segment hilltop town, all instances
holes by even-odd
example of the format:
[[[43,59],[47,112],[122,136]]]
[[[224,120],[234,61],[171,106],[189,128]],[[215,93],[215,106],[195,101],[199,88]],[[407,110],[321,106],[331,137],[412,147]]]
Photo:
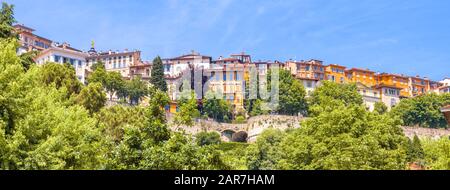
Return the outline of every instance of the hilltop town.
[[[224,99],[230,103],[235,110],[243,109],[246,98],[245,89],[249,84],[249,72],[254,68],[259,76],[265,76],[272,67],[278,67],[289,71],[295,78],[301,82],[309,95],[325,80],[341,83],[357,83],[358,91],[362,96],[365,104],[369,110],[373,111],[376,102],[383,102],[389,109],[399,103],[400,99],[414,97],[425,94],[432,93],[441,94],[450,92],[450,78],[445,78],[440,81],[433,81],[426,77],[414,76],[407,76],[402,74],[378,73],[368,69],[356,68],[348,68],[344,65],[332,64],[326,64],[319,60],[299,61],[289,60],[284,62],[276,61],[253,61],[251,56],[244,53],[234,54],[227,57],[221,57],[214,59],[209,56],[193,51],[187,54],[171,58],[163,58],[164,75],[168,88],[168,92],[171,102],[166,111],[173,113],[177,113],[177,105],[176,100],[180,93],[176,86],[181,83],[183,75],[188,71],[198,71],[202,76],[207,78],[208,82],[202,81],[202,87],[212,91],[219,91],[224,93]],[[70,46],[68,42],[58,43],[35,34],[33,29],[17,23],[14,27],[19,36],[21,46],[18,51],[18,55],[32,50],[40,52],[35,58],[37,64],[42,65],[48,62],[69,63],[75,68],[77,77],[82,83],[87,84],[86,79],[92,71],[91,66],[98,62],[103,62],[107,72],[119,72],[124,79],[128,80],[139,77],[143,80],[149,80],[151,76],[152,62],[141,59],[141,52],[137,50],[111,51],[96,51],[94,41],[89,51],[85,52]],[[197,99],[203,99],[205,94],[197,95]]]

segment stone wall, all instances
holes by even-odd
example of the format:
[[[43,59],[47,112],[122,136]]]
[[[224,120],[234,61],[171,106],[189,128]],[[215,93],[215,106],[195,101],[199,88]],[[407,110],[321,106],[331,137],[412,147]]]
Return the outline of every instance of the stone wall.
[[[450,136],[450,130],[446,129],[432,129],[428,128],[410,127],[402,127],[404,132],[406,136],[412,139],[415,135],[416,135],[421,138],[427,138],[438,139],[442,137],[449,136]]]

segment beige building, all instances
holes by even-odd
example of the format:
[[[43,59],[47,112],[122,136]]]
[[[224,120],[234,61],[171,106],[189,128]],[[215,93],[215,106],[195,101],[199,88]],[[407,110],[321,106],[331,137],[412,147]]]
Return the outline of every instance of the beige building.
[[[368,109],[370,111],[374,111],[375,105],[376,102],[380,102],[381,100],[381,96],[380,91],[371,87],[367,86],[360,82],[357,82],[356,84],[358,88],[358,93],[363,97],[363,101],[365,105]]]
[[[93,46],[88,52],[89,56],[86,58],[87,62],[87,67],[91,67],[95,63],[102,61],[105,65],[105,69],[109,72],[118,72],[125,78],[131,78],[132,74],[129,67],[143,65],[141,58],[141,51],[130,51],[126,50],[122,52],[116,51],[101,52],[97,52]]]

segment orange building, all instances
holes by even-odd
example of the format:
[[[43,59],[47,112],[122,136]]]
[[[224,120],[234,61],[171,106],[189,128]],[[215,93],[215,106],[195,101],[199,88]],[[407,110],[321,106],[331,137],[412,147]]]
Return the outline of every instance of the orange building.
[[[324,66],[322,61],[318,60],[312,60],[308,61],[299,61],[301,62],[293,61],[287,61],[285,65],[286,69],[290,70],[292,74],[298,78],[304,78],[311,79],[324,80],[325,78],[325,66]]]
[[[333,64],[331,64],[325,67],[325,74],[327,79],[334,82],[342,83],[346,83],[347,81],[346,74],[345,76],[345,71],[346,67],[344,66]]]
[[[409,79],[407,76],[394,74],[384,73],[380,73],[382,74],[376,75],[377,84],[380,85],[387,85],[396,87],[401,89],[400,93],[400,97],[410,97],[409,83]]]
[[[377,82],[375,76],[375,72],[371,71],[367,69],[351,68],[353,69],[346,70],[346,74],[348,82],[358,83],[358,82],[370,87],[371,87],[377,84]]]
[[[421,78],[418,76],[414,77],[410,77],[409,80],[409,84],[410,96],[414,97],[415,96],[421,95],[427,93],[430,89],[430,80],[429,80],[425,78]]]

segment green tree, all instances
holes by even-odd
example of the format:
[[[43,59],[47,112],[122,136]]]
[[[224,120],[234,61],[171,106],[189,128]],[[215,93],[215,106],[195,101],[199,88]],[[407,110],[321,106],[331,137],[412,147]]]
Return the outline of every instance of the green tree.
[[[98,62],[94,64],[93,64],[91,68],[92,68],[93,72],[89,75],[87,79],[88,83],[100,83],[105,86],[107,82],[108,74],[105,68],[104,69],[104,65],[102,62]]]
[[[422,161],[420,160],[424,159],[424,151],[422,147],[421,142],[417,135],[415,135],[412,142],[409,138],[408,141],[407,147],[408,145],[407,152],[407,159],[409,162],[413,162]]]
[[[374,106],[374,112],[381,114],[385,114],[388,110],[388,107],[382,102],[376,102]]]
[[[125,87],[125,82],[122,77],[122,75],[118,72],[108,72],[106,76],[107,78],[104,85],[105,88],[109,94],[109,99],[112,100],[113,95],[116,94]]]
[[[247,168],[251,170],[270,170],[277,169],[277,165],[281,158],[280,149],[280,144],[285,137],[286,133],[279,130],[271,129],[264,131],[258,138],[256,142],[248,147],[246,158]]]
[[[35,63],[34,59],[38,54],[38,52],[36,51],[30,51],[25,53],[24,53],[19,56],[21,61],[21,63],[22,65],[25,70],[25,71],[29,69],[30,69],[31,65],[34,65]]]
[[[450,170],[450,140],[447,136],[438,140],[433,140],[429,139],[424,141],[423,146],[424,151],[425,155],[425,161],[427,169],[436,170]]]
[[[250,113],[250,116],[255,116],[264,115],[269,113],[268,110],[268,108],[263,108],[263,101],[258,99],[254,101],[253,106]]]
[[[80,92],[82,85],[78,79],[75,72],[74,68],[71,65],[67,64],[62,64],[49,62],[49,63],[44,64],[42,68],[42,79],[45,84],[50,85],[55,85],[56,89],[65,88],[67,91],[67,97],[77,94]]]
[[[126,87],[125,87],[130,100],[130,104],[134,105],[138,105],[142,97],[148,95],[149,91],[148,84],[139,77],[136,77],[126,83]]]
[[[291,115],[296,115],[298,114],[307,115],[308,107],[307,103],[305,98],[306,92],[302,84],[292,76],[290,72],[286,70],[282,69],[283,70],[279,70],[279,105],[276,111],[280,114]],[[268,79],[268,84],[271,85],[272,72],[269,72]]]
[[[179,112],[176,113],[174,119],[174,123],[178,125],[194,126],[194,119],[200,117],[200,111],[199,113],[196,97],[194,92],[191,92],[191,97],[186,100],[182,101],[178,101],[179,107]]]
[[[80,106],[68,104],[67,93],[65,88],[56,89],[56,85],[48,85],[42,82],[44,73],[42,68],[31,66],[29,70],[25,72],[19,58],[16,54],[17,43],[13,40],[0,40],[0,118],[0,147],[0,169],[100,169],[104,166],[102,156],[104,152],[102,137],[95,126],[95,120],[89,117],[88,112]]]
[[[197,145],[202,146],[213,145],[221,143],[221,141],[220,134],[216,132],[201,132],[197,134],[196,133],[195,137]]]
[[[13,5],[9,5],[5,2],[2,2],[2,7],[0,17],[0,38],[17,38],[17,35],[15,34],[13,26],[12,26],[16,21],[14,17],[14,7]]]
[[[283,158],[278,162],[277,169],[309,169],[342,170],[357,170],[392,169],[397,170],[406,168],[406,151],[403,145],[407,141],[400,126],[400,121],[392,119],[385,115],[381,115],[368,112],[363,105],[353,106],[341,106],[329,112],[324,112],[317,116],[301,123],[302,128],[296,129],[285,138],[280,145]]]
[[[91,66],[91,70],[94,71],[96,71],[98,68],[103,69],[105,70],[106,68],[105,69],[105,64],[101,61],[99,61],[95,63]]]
[[[184,134],[179,133],[175,133],[168,141],[161,146],[155,146],[145,149],[143,153],[143,159],[141,163],[142,169],[146,169],[159,170],[163,169],[180,170],[218,170],[230,169],[230,166],[225,163],[221,156],[221,152],[216,151],[214,147],[206,146],[201,147],[195,144],[195,142]]]
[[[84,106],[91,114],[97,112],[105,105],[106,101],[106,96],[104,92],[103,93],[103,88],[101,84],[99,83],[90,83],[89,85],[83,88],[78,96],[77,95],[76,101],[78,104]]]
[[[158,89],[162,91],[167,92],[167,84],[164,77],[164,67],[161,59],[158,55],[153,61],[152,69],[151,73],[151,77],[150,82]]]
[[[216,95],[212,93],[207,93],[207,97],[203,102],[203,110],[206,115],[211,118],[219,122],[229,121],[231,114],[230,109],[231,111],[231,106],[228,104],[229,103]]]
[[[164,107],[169,104],[169,98],[166,93],[159,90],[154,90],[151,94],[151,99],[150,97],[147,117],[148,121],[147,120],[148,126],[147,124],[146,132],[150,135],[154,142],[158,143],[164,141],[168,140],[170,137],[170,132],[167,126],[167,120],[165,116],[165,112]]]
[[[341,84],[329,81],[322,81],[322,85],[315,89],[310,98],[310,114],[313,116],[320,114],[322,112],[327,112],[341,106],[362,105],[363,101],[362,96],[358,93],[356,84]]]
[[[390,113],[394,117],[398,117],[402,119],[405,125],[410,126],[416,126],[430,128],[448,128],[447,123],[443,115],[440,110],[444,105],[450,104],[450,95],[446,94],[443,95],[429,94],[424,95],[408,99],[404,99],[395,107],[394,107]]]

